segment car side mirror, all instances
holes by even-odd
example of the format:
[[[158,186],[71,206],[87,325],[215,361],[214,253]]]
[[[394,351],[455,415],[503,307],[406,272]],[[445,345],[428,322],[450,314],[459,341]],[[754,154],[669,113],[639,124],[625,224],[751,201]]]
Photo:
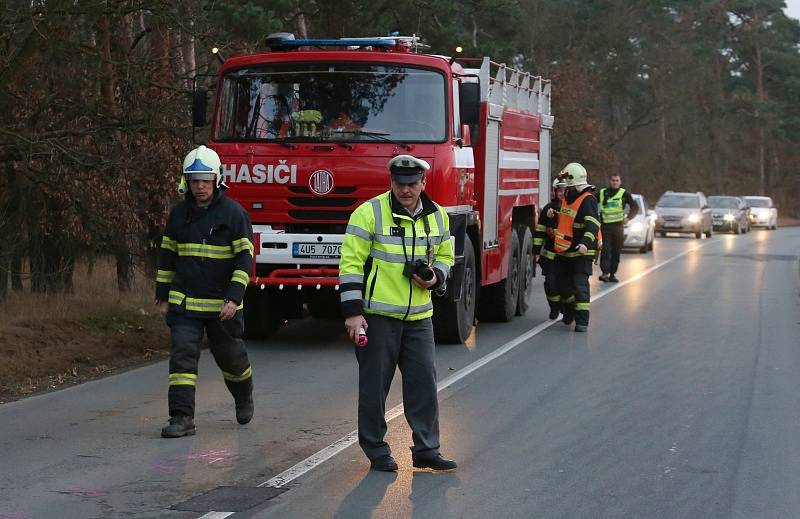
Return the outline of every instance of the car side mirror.
[[[480,123],[480,84],[476,82],[459,83],[459,108],[461,123],[468,125],[474,125]]]
[[[205,89],[198,89],[193,91],[192,102],[192,119],[194,127],[202,127],[206,126],[207,122],[208,91]]]

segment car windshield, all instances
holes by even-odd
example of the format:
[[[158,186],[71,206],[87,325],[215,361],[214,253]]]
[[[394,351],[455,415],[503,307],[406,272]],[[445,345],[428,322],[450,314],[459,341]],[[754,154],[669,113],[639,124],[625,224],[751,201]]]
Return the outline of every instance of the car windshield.
[[[746,198],[745,199],[750,207],[755,207],[766,208],[770,207],[769,199],[761,198]]]
[[[708,198],[709,206],[713,208],[730,209],[739,209],[739,202],[737,198],[729,197],[712,196]]]
[[[284,63],[234,70],[223,77],[216,139],[230,141],[360,141],[443,142],[446,136],[445,78],[441,73],[424,69],[391,65],[340,63]]]
[[[658,200],[657,206],[671,208],[700,208],[699,197],[690,195],[685,195],[665,194]]]

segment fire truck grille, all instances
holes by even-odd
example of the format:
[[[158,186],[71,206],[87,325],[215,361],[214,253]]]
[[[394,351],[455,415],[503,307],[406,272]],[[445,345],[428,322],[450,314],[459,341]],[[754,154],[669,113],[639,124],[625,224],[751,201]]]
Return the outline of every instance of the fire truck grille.
[[[349,194],[355,192],[357,186],[341,186],[336,188],[331,192],[334,194]],[[307,187],[303,186],[289,186],[289,190],[294,193],[301,194],[312,194],[311,190]]]
[[[325,198],[317,197],[313,198],[289,197],[288,200],[290,204],[299,207],[349,207],[355,205],[358,199],[354,198]]]
[[[291,210],[287,212],[291,218],[298,220],[311,220],[348,221],[351,213],[351,211],[318,210]]]

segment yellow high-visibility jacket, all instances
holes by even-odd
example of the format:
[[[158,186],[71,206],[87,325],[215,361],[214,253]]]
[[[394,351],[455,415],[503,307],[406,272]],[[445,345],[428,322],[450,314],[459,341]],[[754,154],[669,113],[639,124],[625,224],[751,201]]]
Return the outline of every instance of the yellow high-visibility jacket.
[[[403,271],[406,262],[422,259],[432,267],[437,279],[434,289],[443,285],[454,262],[453,245],[449,230],[449,220],[446,211],[434,202],[423,192],[420,198],[424,210],[413,219],[389,191],[366,202],[357,208],[350,217],[343,242],[339,269],[342,311],[345,317],[366,313],[381,315],[404,320],[421,320],[432,316],[433,312],[430,290],[418,287]]]

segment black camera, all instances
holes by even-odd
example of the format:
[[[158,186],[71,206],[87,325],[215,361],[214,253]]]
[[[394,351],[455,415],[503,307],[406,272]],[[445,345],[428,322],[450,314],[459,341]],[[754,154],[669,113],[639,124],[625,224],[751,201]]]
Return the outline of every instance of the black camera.
[[[422,259],[418,259],[413,261],[406,261],[404,265],[403,275],[410,278],[415,274],[424,281],[429,281],[434,278],[435,275],[431,267]]]

